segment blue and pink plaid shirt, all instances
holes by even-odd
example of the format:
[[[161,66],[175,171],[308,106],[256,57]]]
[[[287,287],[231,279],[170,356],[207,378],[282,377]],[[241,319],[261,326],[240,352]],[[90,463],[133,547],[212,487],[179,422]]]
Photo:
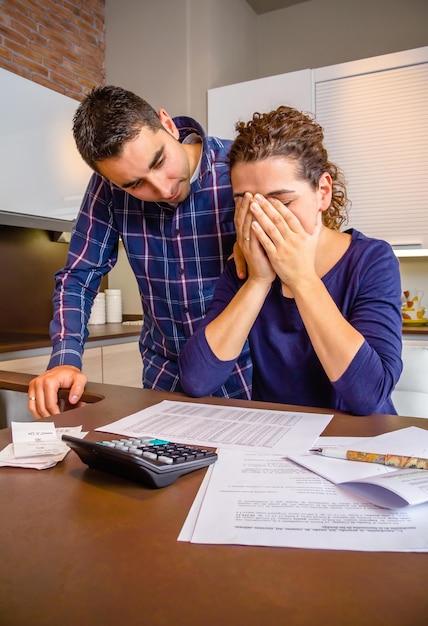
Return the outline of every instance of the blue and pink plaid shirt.
[[[181,391],[177,360],[179,352],[205,315],[213,294],[215,284],[232,252],[235,240],[234,207],[227,157],[231,142],[207,136],[197,122],[187,117],[174,118],[180,133],[180,141],[193,132],[199,135],[203,143],[202,159],[198,178],[191,185],[191,194],[175,208],[138,200],[97,174],[92,175],[71,238],[66,266],[55,275],[54,314],[50,329],[53,346],[49,367],[66,364],[81,368],[84,345],[88,335],[87,325],[93,301],[103,276],[110,271],[117,261],[119,237],[121,238],[140,291],[144,320],[140,340],[143,368],[143,387],[169,391]],[[248,349],[246,346],[231,376],[216,395],[234,398],[250,398],[252,369]]]

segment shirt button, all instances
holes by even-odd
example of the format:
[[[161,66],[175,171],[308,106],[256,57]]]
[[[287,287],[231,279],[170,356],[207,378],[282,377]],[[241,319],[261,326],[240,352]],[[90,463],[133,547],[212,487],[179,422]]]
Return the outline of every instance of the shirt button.
[[[189,313],[189,308],[188,307],[184,307],[183,310],[185,313]]]
[[[179,270],[179,274],[182,275],[183,275],[185,271],[184,268],[180,268]]]
[[[177,227],[174,231],[174,235],[178,236],[180,233],[180,231]]]

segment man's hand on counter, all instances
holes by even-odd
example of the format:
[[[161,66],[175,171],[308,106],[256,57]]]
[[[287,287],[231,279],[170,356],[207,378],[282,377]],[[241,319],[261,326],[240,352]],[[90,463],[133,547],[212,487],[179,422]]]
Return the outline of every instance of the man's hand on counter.
[[[55,367],[45,372],[32,380],[29,385],[28,394],[28,408],[32,415],[37,419],[54,415],[61,413],[60,412],[58,393],[60,389],[69,389],[67,400],[70,405],[79,406],[79,401],[82,396],[87,380],[86,375],[82,373],[79,369],[73,366],[64,365]]]

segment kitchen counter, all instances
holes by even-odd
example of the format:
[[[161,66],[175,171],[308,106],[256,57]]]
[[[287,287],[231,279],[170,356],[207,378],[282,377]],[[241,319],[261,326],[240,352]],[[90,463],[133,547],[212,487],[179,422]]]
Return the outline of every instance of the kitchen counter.
[[[34,330],[22,332],[0,332],[0,361],[3,355],[22,351],[33,350],[37,350],[41,348],[51,348],[51,343],[48,331],[39,329],[32,329]],[[132,340],[140,335],[141,325],[133,323],[128,325],[126,322],[121,324],[108,324],[90,325],[88,342],[89,344],[112,343],[118,343],[122,341]],[[428,326],[403,326],[403,337],[405,338],[409,336],[413,339],[428,339]]]
[[[403,335],[414,335],[424,337],[428,337],[428,325],[423,325],[425,326],[403,326]]]
[[[4,332],[0,333],[0,357],[10,353],[47,348],[51,349],[51,342],[48,332],[35,330],[32,332]],[[121,341],[129,341],[140,336],[141,324],[111,323],[110,324],[94,325],[89,326],[89,334],[88,343],[118,343]]]
[[[48,332],[35,330],[32,332],[6,332],[0,333],[0,361],[2,354],[52,347]],[[139,337],[141,329],[141,324],[131,323],[124,323],[93,325],[89,325],[89,333],[88,343],[117,343]],[[428,325],[417,327],[403,327],[403,337],[412,336],[412,338],[428,339]]]

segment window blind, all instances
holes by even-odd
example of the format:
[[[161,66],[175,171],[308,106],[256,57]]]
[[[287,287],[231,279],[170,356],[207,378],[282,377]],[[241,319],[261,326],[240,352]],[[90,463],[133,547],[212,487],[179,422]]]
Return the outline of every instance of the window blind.
[[[414,65],[323,81],[315,83],[315,108],[317,120],[324,128],[326,145],[330,159],[341,168],[347,181],[348,194],[352,203],[349,222],[346,227],[355,227],[369,236],[382,238],[397,246],[419,246],[428,248],[428,62]]]

